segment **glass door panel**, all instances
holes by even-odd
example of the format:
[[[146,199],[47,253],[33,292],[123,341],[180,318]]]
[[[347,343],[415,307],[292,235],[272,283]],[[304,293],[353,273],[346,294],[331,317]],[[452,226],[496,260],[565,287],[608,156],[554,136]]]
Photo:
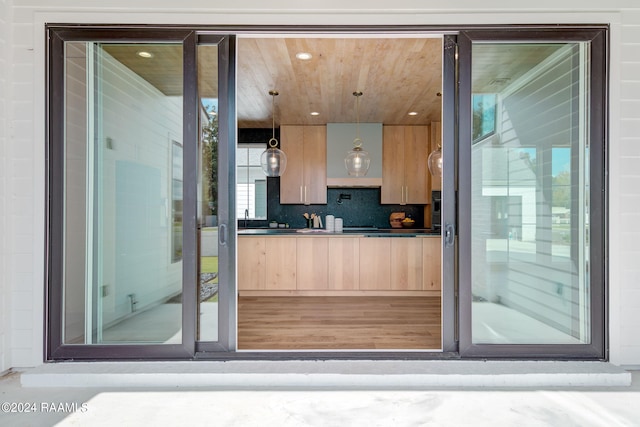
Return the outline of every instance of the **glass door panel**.
[[[218,156],[219,136],[218,79],[217,75],[218,65],[218,45],[199,45],[197,49],[198,71],[198,76],[200,143],[200,164],[198,202],[198,221],[200,232],[200,249],[199,264],[200,268],[198,293],[199,297],[198,306],[199,319],[197,341],[218,341],[219,294],[218,289],[220,279],[219,262],[218,199]]]
[[[471,344],[589,344],[591,336],[591,291],[589,257],[590,156],[589,137],[589,43],[472,43],[471,86],[471,202]]]
[[[64,50],[65,167],[64,186],[63,325],[62,344],[180,344],[182,340],[182,307],[183,129],[183,43],[129,43],[66,42]]]

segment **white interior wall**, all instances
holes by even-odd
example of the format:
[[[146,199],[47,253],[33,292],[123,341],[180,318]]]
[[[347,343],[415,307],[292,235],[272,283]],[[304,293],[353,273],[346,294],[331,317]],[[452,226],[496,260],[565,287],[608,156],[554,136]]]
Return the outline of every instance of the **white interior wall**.
[[[90,4],[82,0],[15,0],[11,16],[12,51],[7,55],[13,64],[11,86],[13,91],[6,110],[15,111],[13,123],[14,135],[9,142],[11,157],[5,160],[20,166],[20,170],[7,171],[4,194],[20,195],[26,205],[25,215],[5,217],[3,243],[8,252],[4,256],[4,266],[11,265],[12,271],[3,270],[12,288],[11,319],[13,323],[10,366],[32,366],[42,363],[44,252],[44,104],[45,22],[70,23],[226,24],[357,25],[436,25],[547,23],[611,23],[610,152],[610,227],[609,234],[610,266],[609,323],[611,361],[618,364],[640,364],[640,335],[635,332],[640,321],[640,266],[637,262],[640,251],[640,170],[637,165],[640,158],[640,14],[637,0],[614,0],[604,3],[599,0],[540,0],[524,9],[514,5],[513,0],[460,0],[454,4],[439,2],[426,7],[421,0],[399,0],[391,4],[382,0],[355,0],[349,3],[339,0],[325,0],[322,5],[278,0],[266,4],[258,0],[245,0],[225,9],[196,0],[185,0],[179,3],[169,0],[158,0],[139,6],[128,0],[111,0],[108,7]]]
[[[103,172],[99,179],[102,189],[103,241],[99,243],[102,248],[102,283],[110,286],[109,295],[103,299],[103,320],[105,325],[116,321],[130,313],[129,294],[136,294],[138,310],[155,305],[180,292],[181,288],[181,262],[171,263],[171,186],[172,140],[182,143],[182,97],[166,96],[128,68],[105,53],[102,58],[101,96],[102,137],[111,139],[114,148],[103,151]],[[122,205],[123,189],[117,186],[118,179],[127,180],[117,174],[120,166],[120,174],[130,172],[132,167],[143,167],[145,179],[153,181],[151,188],[159,192],[151,194],[128,193],[136,199],[145,201],[142,225],[137,223]],[[137,253],[127,255],[126,260],[119,256],[123,249],[118,250],[118,238],[130,233],[136,237]]]

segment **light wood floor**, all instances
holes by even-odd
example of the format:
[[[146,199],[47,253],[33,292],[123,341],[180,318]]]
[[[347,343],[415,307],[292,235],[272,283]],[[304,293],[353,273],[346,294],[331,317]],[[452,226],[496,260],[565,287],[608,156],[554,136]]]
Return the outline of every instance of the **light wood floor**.
[[[240,297],[238,304],[238,348],[242,350],[314,350],[411,349],[441,349],[441,313],[439,297],[306,297]]]

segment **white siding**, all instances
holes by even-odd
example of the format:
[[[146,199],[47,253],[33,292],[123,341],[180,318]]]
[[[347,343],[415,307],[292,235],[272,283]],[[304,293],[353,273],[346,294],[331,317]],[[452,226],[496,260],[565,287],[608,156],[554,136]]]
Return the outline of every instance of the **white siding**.
[[[8,315],[9,311],[8,290],[9,284],[8,263],[9,246],[8,241],[3,237],[6,235],[7,203],[6,181],[8,176],[7,172],[7,157],[6,147],[8,139],[7,122],[7,105],[8,71],[10,59],[8,46],[10,45],[8,18],[10,18],[10,6],[7,0],[0,0],[0,374],[10,367],[8,351],[10,351]]]
[[[10,52],[0,53],[0,61],[10,57],[13,72],[0,66],[0,90],[11,90],[4,107],[0,101],[0,120],[9,126],[0,126],[0,138],[11,132],[9,140],[0,141],[0,251],[3,272],[0,272],[0,304],[11,293],[11,348],[4,348],[0,339],[0,353],[11,354],[4,366],[33,366],[42,362],[44,260],[44,22],[79,22],[79,23],[166,23],[166,24],[446,24],[506,23],[612,23],[611,70],[610,166],[610,316],[611,359],[614,363],[640,365],[640,335],[636,330],[640,323],[640,7],[637,0],[539,0],[525,9],[513,6],[513,0],[460,0],[454,4],[439,2],[425,8],[423,0],[399,0],[392,3],[383,0],[326,0],[320,4],[275,0],[267,4],[263,1],[247,0],[232,4],[231,9],[218,8],[214,1],[206,4],[199,0],[139,2],[135,7],[130,0],[110,0],[108,7],[82,0],[14,0],[14,10],[7,11],[7,0],[1,0],[0,16],[12,16],[12,23],[0,30],[0,52],[10,33],[14,43]],[[6,332],[7,321],[0,320],[0,336]],[[1,80],[11,73],[11,81],[2,85]]]
[[[637,330],[640,320],[640,230],[640,10],[623,14],[621,34],[621,59],[617,75],[612,75],[613,87],[618,81],[620,98],[617,106],[619,131],[618,138],[611,137],[611,168],[610,199],[611,207],[610,274],[611,290],[612,344],[618,344],[619,348],[613,347],[611,352],[617,352],[620,363],[640,365],[640,335]],[[616,117],[611,119],[615,127]]]

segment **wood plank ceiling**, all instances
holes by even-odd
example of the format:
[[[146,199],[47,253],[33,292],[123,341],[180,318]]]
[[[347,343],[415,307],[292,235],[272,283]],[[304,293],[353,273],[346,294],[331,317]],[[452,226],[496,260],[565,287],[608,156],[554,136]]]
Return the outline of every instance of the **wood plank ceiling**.
[[[275,89],[280,93],[275,99],[275,124],[321,124],[337,122],[356,122],[356,113],[354,91],[364,92],[360,102],[360,121],[389,124],[425,124],[439,120],[441,110],[442,38],[238,38],[237,90],[237,111],[239,128],[270,128],[272,117],[272,99],[268,92]],[[181,46],[177,45],[143,45],[153,58],[140,58],[141,45],[103,45],[106,51],[165,94],[171,96],[181,96],[182,90]],[[200,92],[202,98],[217,98],[217,60],[214,49],[208,46],[198,49]],[[298,52],[309,52],[313,58],[305,61],[295,58]],[[412,111],[418,112],[417,116],[407,116]],[[320,114],[312,117],[314,111]]]
[[[260,37],[239,37],[238,42],[237,79],[237,104],[238,126],[242,128],[271,128],[272,100],[269,90],[278,90],[274,109],[276,125],[285,124],[313,125],[356,121],[354,90],[363,92],[360,102],[360,122],[365,123],[382,123],[388,125],[426,124],[441,120],[442,38],[333,38],[310,37],[290,38]],[[474,91],[496,93],[515,81],[557,49],[559,45],[514,45],[511,55],[503,49],[495,50],[489,45],[474,47],[474,72],[473,79]],[[118,45],[102,45],[106,51],[165,94],[171,96],[182,95],[182,71],[181,46],[164,44]],[[215,46],[199,46],[198,53],[199,90],[202,98],[217,98],[217,51]],[[313,57],[306,61],[295,58],[298,52],[309,52]],[[142,47],[153,55],[150,59],[141,58],[138,54]]]
[[[356,121],[356,113],[354,91],[363,92],[360,102],[360,121],[364,123],[405,124],[426,124],[440,119],[441,111],[442,49],[442,39],[438,38],[378,38],[240,38],[238,44],[238,118],[241,127],[271,127],[271,98],[267,93],[273,88],[281,94],[276,98],[276,122],[282,124],[324,124]],[[304,51],[313,55],[310,60],[298,60],[295,55]],[[411,111],[417,112],[417,116],[408,116]],[[318,116],[311,116],[311,112],[318,112]]]

